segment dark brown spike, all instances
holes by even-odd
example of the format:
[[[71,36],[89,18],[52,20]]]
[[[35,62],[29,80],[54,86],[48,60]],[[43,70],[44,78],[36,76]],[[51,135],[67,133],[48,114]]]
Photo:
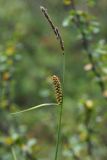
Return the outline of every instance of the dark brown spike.
[[[64,55],[64,41],[63,41],[60,33],[58,27],[55,26],[52,20],[47,11],[47,9],[42,6],[40,6],[40,8],[42,12],[46,18],[50,25],[56,36],[57,40],[59,40],[60,45],[61,49],[63,52]]]

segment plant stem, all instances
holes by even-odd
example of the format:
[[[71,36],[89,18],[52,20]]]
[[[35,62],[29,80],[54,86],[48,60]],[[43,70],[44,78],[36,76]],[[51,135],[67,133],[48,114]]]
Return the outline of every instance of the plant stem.
[[[61,104],[60,106],[59,104],[60,110],[59,116],[58,129],[57,142],[56,146],[55,159],[56,160],[57,160],[58,153],[60,141],[61,135],[61,128],[62,120],[62,116],[63,104]],[[59,109],[59,108],[58,107],[58,109]]]
[[[11,149],[12,155],[14,160],[17,160],[15,151],[13,147],[11,147]]]
[[[56,149],[55,156],[55,160],[57,160],[59,148],[61,138],[61,134],[62,120],[63,106],[64,108],[63,103],[63,102],[62,100],[62,104],[57,107],[61,107],[57,109],[60,109],[59,116],[58,125],[58,129],[57,134],[58,132],[57,139]],[[64,101],[64,85],[65,71],[65,54],[63,54],[62,57],[62,63],[63,61],[62,68],[62,87],[63,95],[63,99]]]

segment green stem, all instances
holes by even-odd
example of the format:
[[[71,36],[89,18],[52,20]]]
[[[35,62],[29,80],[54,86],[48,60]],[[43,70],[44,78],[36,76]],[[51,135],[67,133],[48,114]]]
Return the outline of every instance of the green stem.
[[[60,106],[59,105],[60,109],[59,119],[58,130],[57,140],[56,149],[55,156],[55,160],[57,160],[57,158],[59,147],[61,135],[61,128],[62,120],[62,116],[63,104]]]
[[[16,160],[17,160],[15,151],[13,147],[11,149],[13,159]]]
[[[58,129],[57,134],[58,132],[57,137],[56,149],[55,156],[55,160],[57,160],[59,148],[61,137],[61,132],[62,122],[62,118],[63,106],[63,100],[61,106],[60,104],[59,107],[60,107],[59,118],[58,125]],[[63,94],[63,98],[64,100],[64,85],[65,71],[65,54],[63,54],[62,59],[63,57],[62,63],[63,61],[62,68],[62,88]]]

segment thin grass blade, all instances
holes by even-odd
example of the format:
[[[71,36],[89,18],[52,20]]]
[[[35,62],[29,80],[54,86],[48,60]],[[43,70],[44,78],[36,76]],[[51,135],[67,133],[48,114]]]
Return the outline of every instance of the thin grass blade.
[[[11,115],[15,115],[26,112],[36,109],[41,107],[48,106],[57,106],[59,104],[53,103],[44,103],[46,104],[41,104],[27,109],[20,111],[11,113]]]
[[[14,148],[12,147],[11,149],[13,160],[17,160],[16,154]]]

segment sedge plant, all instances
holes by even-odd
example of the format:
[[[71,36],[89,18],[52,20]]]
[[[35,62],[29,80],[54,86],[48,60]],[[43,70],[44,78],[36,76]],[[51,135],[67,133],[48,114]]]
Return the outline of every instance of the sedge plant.
[[[55,152],[55,156],[54,160],[57,160],[58,158],[59,147],[60,145],[61,139],[61,135],[62,119],[63,108],[64,92],[64,83],[65,67],[65,60],[64,47],[64,43],[62,39],[62,37],[57,26],[55,26],[52,20],[47,11],[47,9],[42,6],[40,8],[43,14],[47,20],[54,33],[56,37],[59,42],[62,53],[61,55],[62,57],[62,68],[61,72],[62,76],[62,82],[61,82],[59,77],[55,75],[52,76],[52,80],[55,92],[56,99],[57,103],[46,103],[34,106],[35,107],[31,107],[27,109],[16,112],[11,113],[11,115],[16,115],[18,114],[27,112],[41,107],[48,106],[57,106],[58,111],[59,115],[58,122],[57,139]],[[12,148],[12,154],[14,158],[14,160],[16,160],[15,151],[14,153],[14,148]]]

